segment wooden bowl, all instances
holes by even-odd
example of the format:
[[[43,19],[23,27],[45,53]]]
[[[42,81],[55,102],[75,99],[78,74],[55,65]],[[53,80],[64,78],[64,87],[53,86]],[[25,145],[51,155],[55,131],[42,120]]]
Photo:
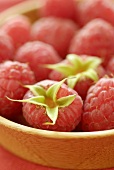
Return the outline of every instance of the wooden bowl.
[[[37,129],[29,127],[13,122],[2,117],[0,117],[0,143],[2,146],[16,155],[24,159],[35,163],[46,166],[51,167],[61,168],[71,170],[69,169],[78,170],[89,170],[109,168],[114,167],[114,130],[101,131],[97,132],[58,132],[42,130]],[[0,17],[0,24],[4,24],[3,23],[7,17],[16,14],[22,14],[26,15],[30,17],[33,22],[37,16],[37,11],[42,5],[41,1],[37,0],[32,1],[24,2],[23,4],[17,5],[2,13]]]
[[[5,21],[6,23],[6,20],[15,15],[23,14],[24,15],[28,16],[33,23],[37,18],[38,20],[38,10],[43,4],[44,0],[28,0],[26,1],[25,1],[13,6],[1,13],[0,14],[0,25],[2,25]]]
[[[90,170],[108,168],[114,167],[114,130],[101,131],[97,132],[57,132],[42,130],[37,129],[21,125],[8,120],[2,117],[0,117],[0,144],[7,149],[16,155],[27,160],[32,162],[50,167],[56,167],[58,168],[78,170],[78,169],[87,170],[92,169]]]

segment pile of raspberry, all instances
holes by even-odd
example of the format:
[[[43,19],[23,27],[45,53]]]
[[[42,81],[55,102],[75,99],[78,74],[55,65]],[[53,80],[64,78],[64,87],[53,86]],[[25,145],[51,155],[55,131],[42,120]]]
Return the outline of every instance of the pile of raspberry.
[[[40,9],[38,9],[38,18],[33,24],[27,16],[21,15],[13,16],[6,20],[2,26],[0,26],[0,116],[20,124],[34,128],[46,130],[70,132],[77,132],[98,131],[114,129],[114,0],[82,0],[78,1],[74,0],[46,0]]]

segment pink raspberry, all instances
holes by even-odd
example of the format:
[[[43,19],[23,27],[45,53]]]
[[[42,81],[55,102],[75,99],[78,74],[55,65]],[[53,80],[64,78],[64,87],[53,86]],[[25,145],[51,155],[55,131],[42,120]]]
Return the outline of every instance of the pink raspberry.
[[[76,20],[76,19],[78,16],[78,14],[77,1],[73,0],[46,0],[44,4],[41,8],[39,12],[40,16],[43,17],[53,16],[63,18],[65,18],[69,19]]]
[[[108,22],[112,24],[114,27],[114,4],[113,0],[84,0],[81,4],[80,2],[79,11],[79,23],[82,27],[84,25],[91,20],[96,19],[94,18],[99,18],[103,19]]]
[[[81,118],[82,110],[83,103],[81,97],[73,90],[69,88],[64,84],[61,85],[61,82],[57,82],[49,80],[44,80],[38,83],[37,82],[35,89],[37,89],[38,94],[34,92],[33,88],[34,86],[28,90],[24,97],[25,102],[23,102],[23,114],[27,122],[33,127],[41,129],[57,131],[72,131],[79,123]],[[29,100],[32,101],[32,98],[36,97],[35,103],[33,102],[28,102],[25,100]],[[43,102],[43,95],[45,99]],[[40,99],[40,103],[38,102]],[[58,87],[59,84],[59,89]]]
[[[114,78],[101,78],[96,84],[91,87],[90,88],[87,95],[86,99],[84,103],[84,111],[82,117],[82,127],[83,131],[96,131],[105,130],[114,129]]]
[[[114,28],[112,25],[105,21],[101,19],[95,19],[91,21],[77,33],[75,35],[71,42],[69,50],[69,53],[79,54],[84,54],[88,55],[97,56],[103,59],[103,64],[105,67],[107,63],[114,53]]]
[[[81,77],[83,78],[79,80],[81,81],[77,81],[79,82],[75,85],[74,90],[76,90],[80,96],[81,96],[83,100],[85,100],[87,93],[90,87],[96,83],[96,81],[95,81],[90,78],[86,77],[85,78]],[[95,70],[98,76],[98,80],[97,81],[102,77],[104,76],[106,72],[102,66],[100,64]]]
[[[101,60],[99,60],[99,58],[93,56],[81,55],[80,56],[69,54],[71,55],[67,55],[66,59],[62,60],[61,62],[54,65],[53,64],[48,66],[50,68],[52,68],[52,70],[50,74],[49,73],[49,78],[52,80],[60,81],[66,77],[68,78],[66,81],[67,85],[77,91],[80,96],[81,96],[84,101],[86,96],[86,95],[89,88],[99,79],[104,76],[106,72],[102,66],[101,65]]]
[[[20,16],[15,16],[11,18],[10,18],[3,24],[2,29],[4,31],[13,39],[14,45],[16,49],[26,42],[30,40],[30,36],[31,24],[29,19],[27,19],[29,18],[23,15],[18,15]]]
[[[11,61],[7,61],[5,62],[0,64],[0,99],[0,115],[7,118],[11,119],[15,117],[19,114],[21,113],[22,106],[20,103],[16,103],[11,101],[7,99],[7,97],[15,99],[22,99],[24,95],[27,90],[23,85],[34,84],[35,82],[34,74],[31,70],[27,64],[23,63],[15,62]]]
[[[14,55],[14,49],[13,42],[11,38],[11,37],[4,32],[0,30],[0,63],[6,60],[12,60]]]
[[[37,81],[44,80],[42,79],[47,79],[49,74],[51,70],[44,67],[44,64],[54,64],[60,61],[61,59],[60,57],[51,45],[38,41],[31,41],[33,42],[28,42],[26,43],[18,49],[14,58],[14,60],[16,60],[20,62],[27,63],[28,63],[31,69],[34,73]]]
[[[66,54],[67,54],[69,45],[72,38],[77,30],[78,29],[76,24],[72,21],[67,19],[58,18],[54,17],[45,17],[40,19],[33,24],[31,30],[31,39],[33,40],[37,40],[42,41],[51,45],[52,45],[59,54],[61,57],[65,58]]]
[[[112,57],[107,64],[106,69],[108,76],[114,77],[114,57]]]

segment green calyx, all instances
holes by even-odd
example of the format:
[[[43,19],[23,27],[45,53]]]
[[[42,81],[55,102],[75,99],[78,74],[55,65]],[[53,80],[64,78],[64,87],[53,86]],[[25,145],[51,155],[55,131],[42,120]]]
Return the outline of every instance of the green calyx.
[[[80,56],[79,56],[75,54],[71,54],[67,55],[66,59],[68,60],[69,64],[60,63],[54,64],[52,64],[46,65],[46,67],[57,71],[63,74],[65,78],[66,76],[68,79],[67,78],[67,83],[69,87],[74,88],[74,87],[79,80],[83,77],[85,77],[89,78],[94,81],[97,81],[98,80],[98,76],[96,70],[95,70],[102,62],[102,60],[100,58],[96,57],[90,57],[86,58],[85,62]]]
[[[65,79],[59,82],[55,83],[52,85],[46,90],[41,86],[39,85],[29,85],[23,86],[29,89],[33,94],[34,96],[28,99],[18,100],[14,100],[7,97],[9,100],[19,102],[24,102],[33,104],[45,107],[46,109],[46,113],[51,120],[53,122],[46,122],[43,124],[48,125],[53,125],[55,124],[58,117],[59,108],[66,107],[70,105],[74,100],[76,97],[76,95],[71,95],[59,98],[58,100],[57,98],[57,94],[61,86],[64,82],[67,79]]]

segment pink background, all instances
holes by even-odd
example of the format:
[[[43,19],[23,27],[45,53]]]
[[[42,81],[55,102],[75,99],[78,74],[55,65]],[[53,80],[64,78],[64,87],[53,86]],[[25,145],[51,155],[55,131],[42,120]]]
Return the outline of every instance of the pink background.
[[[21,159],[10,153],[1,147],[0,148],[0,170],[57,170],[57,169],[44,167],[39,165],[34,164],[27,161]]]
[[[10,153],[1,147],[0,148],[0,170],[56,170],[58,169],[45,167],[38,165],[34,164],[19,158],[16,156]],[[17,4],[15,3],[19,3],[23,1],[27,1],[25,0],[0,0],[0,12],[1,12],[7,8],[11,6]],[[114,168],[113,168],[109,170],[114,170]],[[61,170],[60,168],[59,170]]]

